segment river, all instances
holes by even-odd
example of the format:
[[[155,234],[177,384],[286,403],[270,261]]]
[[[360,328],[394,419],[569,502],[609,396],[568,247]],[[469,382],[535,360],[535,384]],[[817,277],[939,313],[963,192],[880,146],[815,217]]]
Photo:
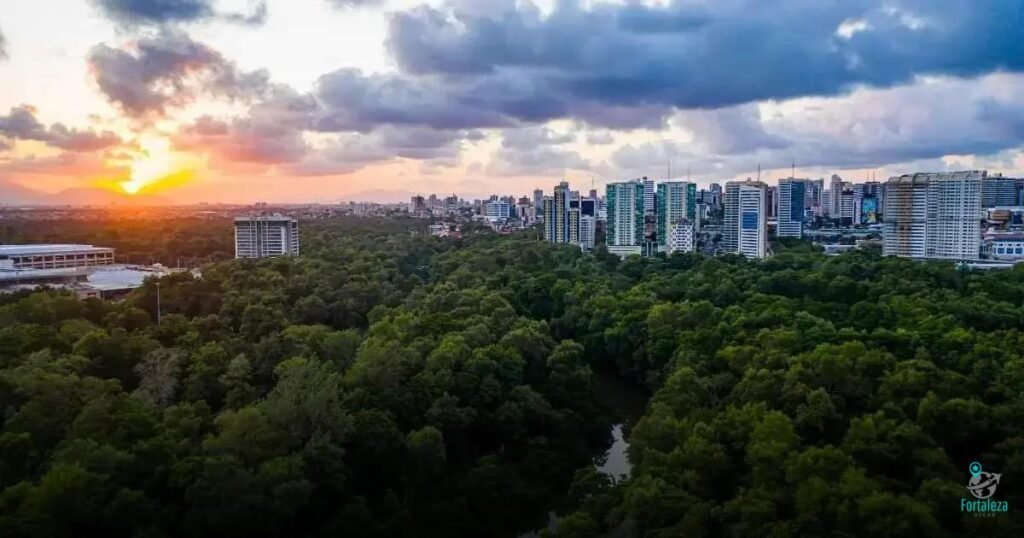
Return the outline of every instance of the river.
[[[600,471],[613,477],[616,482],[629,478],[631,471],[631,465],[628,459],[629,443],[625,433],[645,411],[650,395],[637,385],[626,382],[609,370],[597,370],[594,374],[594,389],[596,399],[607,411],[613,419],[611,430],[612,443],[604,453],[595,455],[594,461]],[[610,536],[621,537],[633,537],[631,524],[625,523],[619,528],[614,530]],[[552,509],[548,515],[548,528],[554,530],[558,524],[558,514]],[[540,533],[530,532],[519,536],[519,538],[537,538]]]
[[[600,463],[599,470],[614,477],[617,481],[623,477],[629,477],[631,467],[627,455],[629,444],[625,434],[626,428],[641,416],[645,411],[649,395],[639,387],[624,381],[615,374],[606,370],[595,371],[594,382],[596,400],[611,413],[615,421],[611,430],[613,441],[611,446],[601,457],[597,458]]]

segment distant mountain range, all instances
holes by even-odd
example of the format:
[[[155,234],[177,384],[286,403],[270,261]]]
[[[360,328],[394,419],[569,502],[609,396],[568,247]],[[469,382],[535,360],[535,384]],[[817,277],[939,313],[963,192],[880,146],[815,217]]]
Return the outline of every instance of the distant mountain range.
[[[13,183],[0,181],[0,206],[18,206],[25,205],[58,206],[70,205],[75,206],[141,206],[170,205],[174,203],[164,197],[153,195],[132,195],[101,188],[77,188],[67,189],[54,194],[46,193],[27,188]]]

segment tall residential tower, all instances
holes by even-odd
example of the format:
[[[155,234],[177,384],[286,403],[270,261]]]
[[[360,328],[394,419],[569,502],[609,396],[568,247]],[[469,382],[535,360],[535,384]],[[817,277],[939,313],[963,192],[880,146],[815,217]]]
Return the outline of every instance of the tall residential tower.
[[[299,242],[298,221],[290,217],[279,215],[264,216],[238,217],[234,219],[235,246],[235,258],[262,258],[282,256],[299,256]]]

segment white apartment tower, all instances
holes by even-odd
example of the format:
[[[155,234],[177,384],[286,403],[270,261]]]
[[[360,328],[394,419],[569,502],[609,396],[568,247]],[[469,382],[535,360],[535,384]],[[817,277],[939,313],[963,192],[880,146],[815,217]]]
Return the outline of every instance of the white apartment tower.
[[[725,207],[726,218],[723,224],[723,239],[722,246],[723,252],[738,252],[750,258],[764,258],[767,253],[766,198],[767,187],[763,182],[747,180],[740,182],[730,182],[726,184]]]
[[[978,259],[981,245],[980,222],[982,181],[987,175],[983,170],[960,172],[905,175],[891,178],[886,184],[883,237],[883,254],[895,256],[932,259],[967,260]]]
[[[279,215],[264,216],[238,217],[234,219],[235,244],[235,258],[262,258],[282,256],[299,256],[299,240],[298,221],[290,217]]]
[[[750,258],[763,258],[767,255],[766,216],[765,211],[766,185],[758,182],[751,182],[740,187],[739,194],[739,216],[740,224],[738,232],[738,251]]]

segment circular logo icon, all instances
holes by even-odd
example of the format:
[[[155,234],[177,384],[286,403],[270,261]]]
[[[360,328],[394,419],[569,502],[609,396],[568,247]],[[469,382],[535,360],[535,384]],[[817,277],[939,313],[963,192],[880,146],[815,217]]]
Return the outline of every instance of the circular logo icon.
[[[967,486],[968,491],[976,498],[982,500],[988,499],[994,495],[1000,482],[1001,474],[991,473],[983,471],[981,464],[973,461],[969,466],[971,477]]]

